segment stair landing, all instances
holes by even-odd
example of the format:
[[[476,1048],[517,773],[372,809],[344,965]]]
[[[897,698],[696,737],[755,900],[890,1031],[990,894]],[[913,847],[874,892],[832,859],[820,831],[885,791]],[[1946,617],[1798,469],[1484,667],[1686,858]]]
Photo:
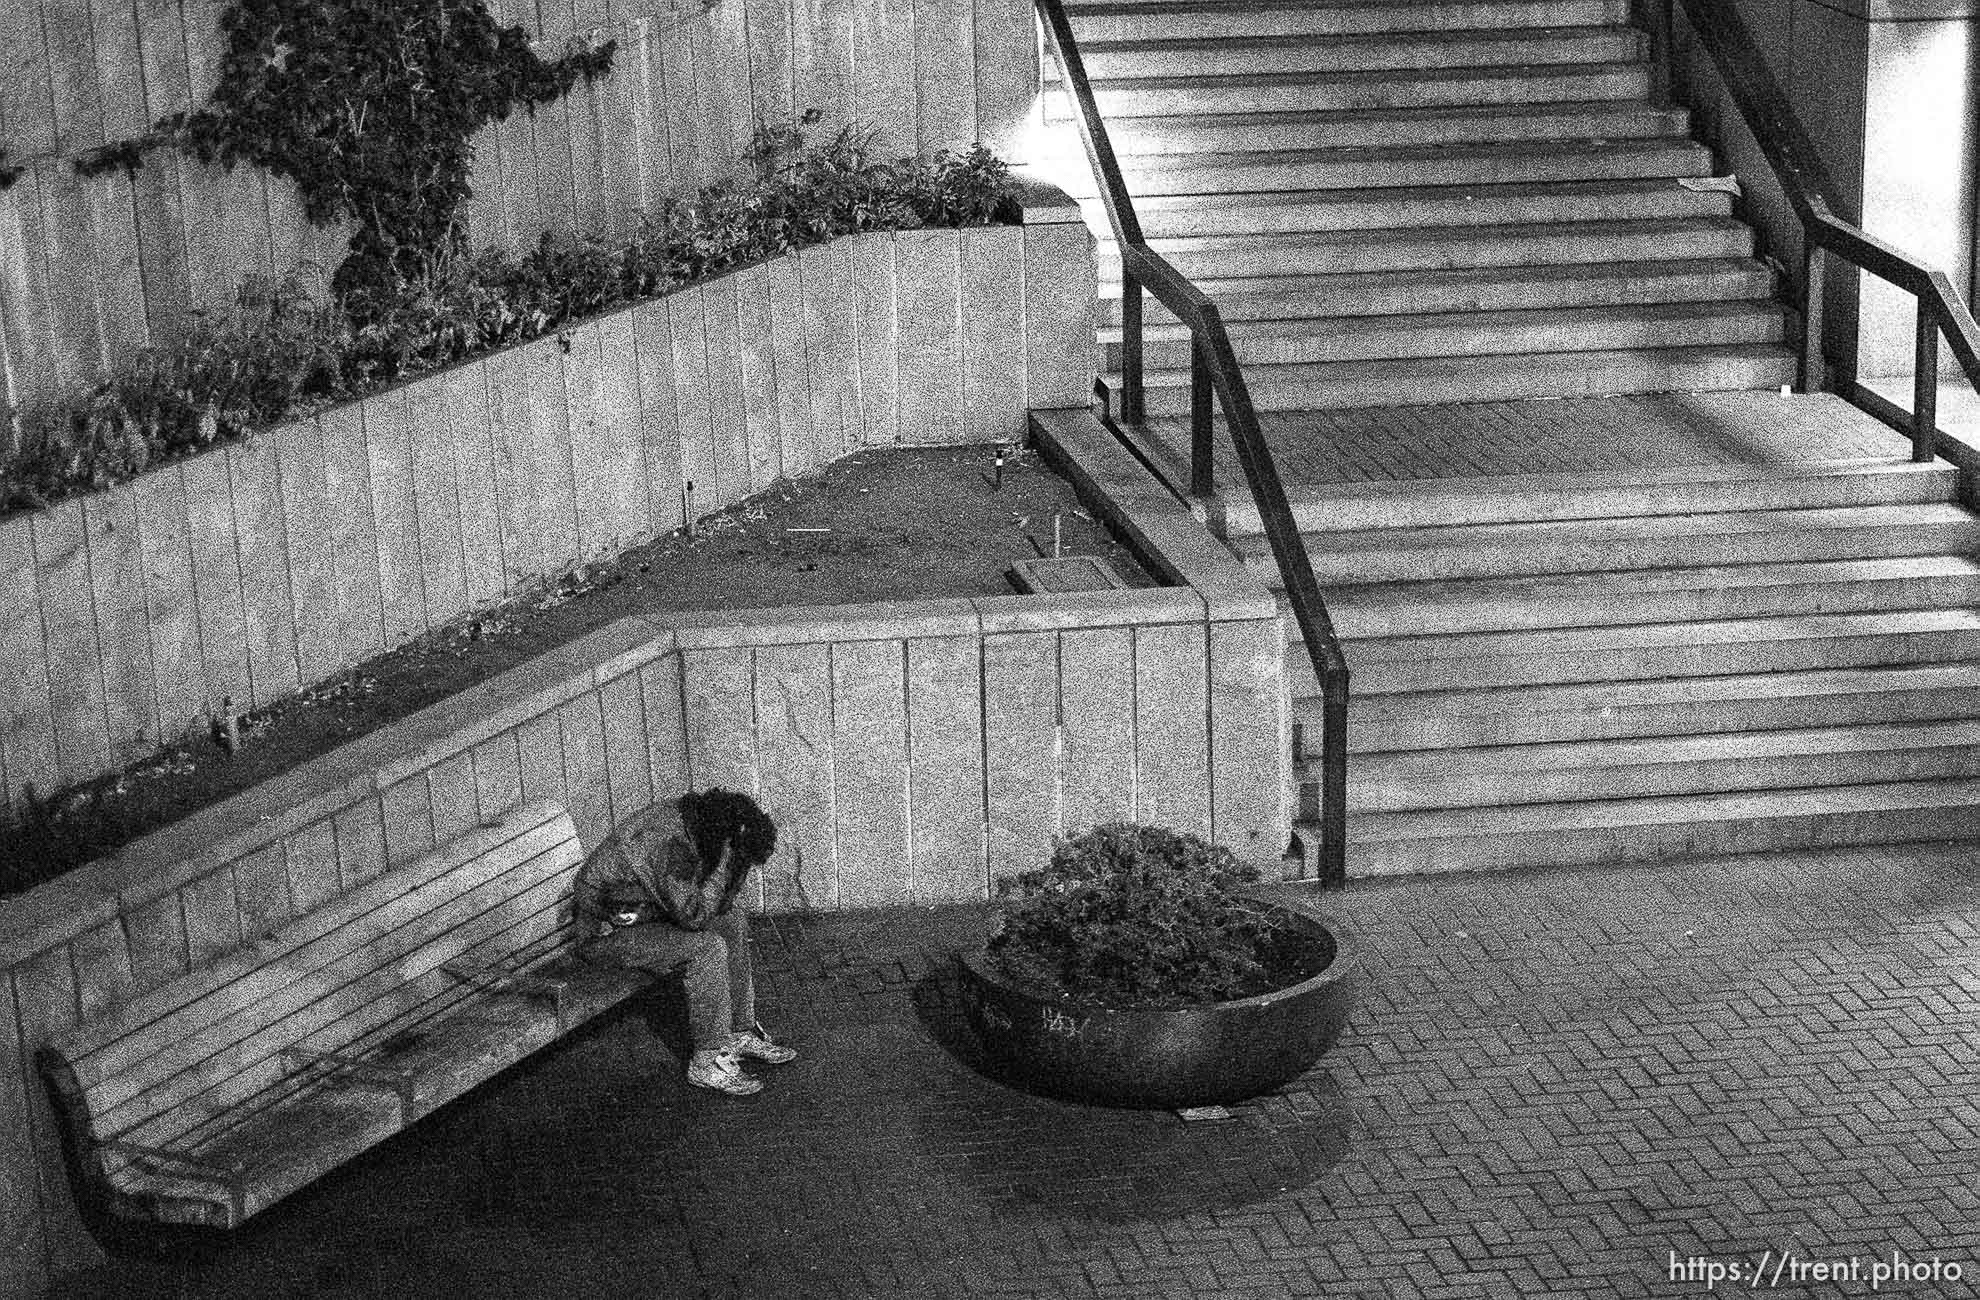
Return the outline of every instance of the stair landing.
[[[1260,424],[1289,490],[1309,486],[1413,480],[1798,463],[1905,456],[1908,445],[1889,428],[1834,395],[1743,391],[1378,407],[1315,411],[1260,412]],[[1154,417],[1143,428],[1144,439],[1180,481],[1186,478],[1190,437],[1187,419]],[[1228,500],[1249,499],[1221,419],[1217,423],[1217,495]]]

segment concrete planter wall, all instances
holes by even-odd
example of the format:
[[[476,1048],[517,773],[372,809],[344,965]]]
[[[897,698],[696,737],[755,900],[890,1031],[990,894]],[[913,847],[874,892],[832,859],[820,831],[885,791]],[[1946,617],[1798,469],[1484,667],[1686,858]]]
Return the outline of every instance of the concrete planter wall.
[[[544,230],[621,232],[669,193],[689,193],[736,165],[757,119],[780,121],[807,107],[822,111],[825,135],[852,121],[875,130],[883,157],[984,142],[1015,159],[1039,79],[1031,6],[1024,0],[613,0],[542,6],[522,0],[487,0],[493,18],[537,32],[547,54],[561,50],[576,31],[620,42],[614,73],[533,114],[517,112],[478,135],[468,225],[477,245],[528,248]],[[228,171],[164,151],[136,172],[78,178],[70,164],[83,151],[142,134],[157,118],[203,105],[217,82],[226,44],[218,22],[228,0],[151,0],[135,6],[82,6],[64,0],[10,0],[0,15],[0,119],[10,163],[27,169],[0,197],[0,409],[55,398],[179,329],[188,308],[225,306],[243,275],[281,276],[305,260],[332,267],[343,255],[349,232],[309,227],[293,184],[249,166]]]
[[[226,698],[240,711],[266,704],[573,565],[648,538],[864,446],[1018,439],[1027,409],[1083,405],[1095,370],[1092,240],[1069,203],[1039,191],[1020,226],[860,235],[836,241],[618,312],[149,474],[127,485],[0,522],[0,789],[13,804],[29,783],[43,793],[116,768],[197,724]]]
[[[1052,833],[1124,816],[1199,830],[1245,853],[1274,858],[1288,826],[1284,630],[1273,597],[1203,535],[1173,499],[1150,492],[1135,528],[1157,568],[1191,586],[1046,597],[1019,596],[625,620],[131,845],[117,854],[0,905],[0,1294],[25,1295],[99,1255],[73,1210],[32,1051],[64,1027],[247,940],[527,798],[569,805],[587,845],[655,798],[715,783],[756,793],[781,824],[780,851],[760,875],[751,905],[778,910],[984,899],[996,878],[1042,861]]]

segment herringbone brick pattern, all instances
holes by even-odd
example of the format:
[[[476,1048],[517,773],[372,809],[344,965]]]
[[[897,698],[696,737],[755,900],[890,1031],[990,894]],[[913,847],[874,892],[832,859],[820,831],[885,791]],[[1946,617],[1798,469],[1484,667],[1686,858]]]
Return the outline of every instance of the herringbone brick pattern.
[[[1368,881],[1329,901],[1362,938],[1370,974],[1344,1041],[1294,1087],[1242,1107],[1235,1123],[1184,1126],[1173,1115],[1078,1108],[1014,1092],[979,1075],[951,1002],[946,956],[981,930],[978,908],[780,920],[758,929],[765,1017],[806,1053],[752,1100],[689,1093],[679,1081],[677,1011],[663,995],[569,1040],[253,1223],[207,1263],[124,1262],[71,1281],[67,1295],[223,1297],[969,1297],[1658,1296],[1705,1293],[1705,1283],[1670,1281],[1669,1253],[1754,1265],[1764,1252],[1960,1261],[1969,1282],[1884,1287],[1882,1294],[1971,1295],[1980,1259],[1980,878],[1967,845],[1802,854],[1608,870]],[[1868,1278],[1855,1284],[1780,1287],[1792,1295],[1870,1295]]]
[[[1782,395],[1770,392],[1730,392],[1388,407],[1264,414],[1260,422],[1283,477],[1289,485],[1702,466],[1758,464],[1867,457],[1903,458],[1909,447],[1901,438],[1832,395]],[[1179,467],[1188,464],[1188,421],[1155,419],[1146,426]],[[1219,492],[1241,491],[1242,477],[1219,422]]]

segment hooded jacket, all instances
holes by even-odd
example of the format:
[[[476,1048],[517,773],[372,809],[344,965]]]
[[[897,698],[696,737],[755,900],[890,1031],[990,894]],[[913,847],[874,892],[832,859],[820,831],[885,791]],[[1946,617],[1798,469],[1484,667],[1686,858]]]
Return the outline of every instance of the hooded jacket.
[[[730,908],[735,892],[732,886],[734,854],[725,842],[718,863],[710,871],[684,825],[677,802],[663,799],[619,825],[610,836],[584,859],[574,885],[574,913],[582,931],[597,932],[629,901],[644,903],[640,910],[683,929],[700,931]]]

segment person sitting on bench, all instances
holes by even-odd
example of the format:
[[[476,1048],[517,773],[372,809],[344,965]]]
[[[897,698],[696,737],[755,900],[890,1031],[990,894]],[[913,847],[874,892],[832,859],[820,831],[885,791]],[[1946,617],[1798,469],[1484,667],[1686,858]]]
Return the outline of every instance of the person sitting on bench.
[[[683,967],[693,1052],[686,1074],[689,1083],[739,1097],[759,1092],[763,1083],[740,1069],[739,1057],[780,1065],[796,1058],[795,1050],[775,1043],[756,1020],[746,913],[734,903],[751,869],[765,863],[776,847],[776,825],[749,796],[715,787],[658,802],[622,823],[585,860],[576,876],[574,906],[577,923],[591,934],[580,949],[587,961],[660,975]]]

